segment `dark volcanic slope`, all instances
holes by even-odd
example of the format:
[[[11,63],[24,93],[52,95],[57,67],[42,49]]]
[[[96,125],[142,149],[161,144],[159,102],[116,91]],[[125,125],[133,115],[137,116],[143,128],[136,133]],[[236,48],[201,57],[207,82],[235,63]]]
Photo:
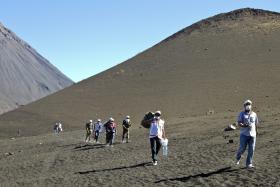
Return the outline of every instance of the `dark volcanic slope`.
[[[51,123],[56,120],[62,120],[68,129],[75,129],[80,128],[82,123],[88,118],[105,117],[113,116],[119,120],[126,114],[133,116],[134,121],[138,121],[145,111],[159,109],[165,113],[165,118],[170,121],[171,117],[183,117],[204,114],[211,109],[216,112],[229,111],[236,111],[240,109],[240,105],[244,99],[251,98],[258,108],[270,110],[272,106],[279,106],[280,66],[280,14],[272,12],[252,9],[242,9],[208,18],[186,28],[147,50],[117,66],[58,93],[10,113],[3,115],[0,120],[1,137],[14,134],[10,127],[21,128],[24,135],[30,135],[49,131]]]
[[[64,75],[31,47],[0,23],[0,114],[16,108],[17,106],[26,104],[39,99],[73,84],[71,80]]]

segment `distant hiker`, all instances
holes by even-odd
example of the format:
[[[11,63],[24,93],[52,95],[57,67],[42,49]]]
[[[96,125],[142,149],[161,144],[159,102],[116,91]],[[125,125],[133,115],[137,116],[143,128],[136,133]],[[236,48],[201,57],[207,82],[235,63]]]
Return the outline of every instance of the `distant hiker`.
[[[90,140],[90,139],[92,132],[92,128],[93,130],[92,125],[93,125],[92,122],[94,121],[90,120],[86,123],[85,127],[86,129],[86,135],[85,142],[89,142]]]
[[[238,165],[240,162],[242,155],[245,151],[248,144],[248,153],[246,163],[247,168],[252,168],[254,167],[252,163],[255,148],[256,140],[256,136],[258,132],[257,130],[258,122],[259,124],[258,118],[256,113],[252,111],[252,101],[248,100],[246,100],[243,105],[244,107],[244,111],[240,112],[239,116],[238,117],[238,125],[240,128],[240,142],[239,149],[236,156],[237,161],[236,164]]]
[[[62,126],[63,125],[59,122],[56,122],[53,129],[55,134],[58,134],[63,131]]]
[[[132,125],[130,120],[130,116],[126,116],[125,120],[123,120],[123,125],[122,123],[123,128],[122,143],[124,143],[125,141],[126,138],[126,142],[127,144],[129,141],[129,129],[131,126]]]
[[[157,165],[158,164],[157,157],[159,151],[161,147],[161,140],[166,138],[164,127],[165,120],[161,119],[161,113],[160,111],[156,111],[152,120],[150,120],[150,136],[149,134],[151,148],[152,158],[153,165]]]
[[[116,123],[115,123],[113,118],[110,118],[109,121],[104,124],[104,127],[106,131],[106,145],[109,146],[113,146],[114,138],[115,135],[117,131],[116,127],[117,127]]]
[[[63,131],[62,124],[60,121],[58,124],[58,133],[61,133]]]
[[[96,143],[98,143],[98,139],[101,131],[102,131],[103,125],[101,122],[101,119],[98,119],[97,122],[94,123],[94,138]]]

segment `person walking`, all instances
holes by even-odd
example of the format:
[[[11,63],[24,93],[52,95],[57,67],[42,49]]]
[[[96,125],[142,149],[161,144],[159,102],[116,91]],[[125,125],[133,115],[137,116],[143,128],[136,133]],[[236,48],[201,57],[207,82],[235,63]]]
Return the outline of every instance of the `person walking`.
[[[94,138],[96,143],[98,143],[98,139],[101,131],[102,129],[103,124],[101,123],[101,119],[98,119],[96,123],[94,125]]]
[[[243,103],[244,109],[244,111],[240,112],[239,116],[238,117],[238,125],[240,128],[240,141],[239,148],[237,152],[236,159],[237,159],[236,164],[239,165],[242,155],[245,151],[247,146],[248,146],[248,153],[246,161],[246,167],[249,168],[254,168],[254,165],[252,164],[253,160],[253,157],[255,149],[256,141],[256,137],[258,133],[258,122],[259,124],[258,118],[256,113],[252,111],[252,101],[248,100],[247,100]]]
[[[104,127],[106,131],[106,146],[110,146],[113,147],[114,139],[115,135],[117,132],[117,125],[112,117],[111,119],[110,117],[109,121],[104,124]]]
[[[54,134],[58,134],[58,125],[59,127],[58,122],[56,122],[53,129],[54,130]]]
[[[61,122],[58,122],[58,133],[61,133],[63,131],[62,124]]]
[[[92,125],[93,125],[92,122],[94,121],[90,120],[86,123],[85,127],[86,129],[86,133],[85,142],[89,142],[90,140],[90,139],[92,132],[92,128],[93,130]]]
[[[122,143],[125,143],[125,139],[126,139],[126,143],[130,142],[129,141],[129,129],[131,126],[132,125],[130,120],[130,116],[126,116],[126,117],[123,121],[123,125],[122,123],[123,128]]]
[[[61,133],[63,131],[61,122],[56,122],[54,126],[54,133],[57,134]]]
[[[154,117],[151,121],[149,139],[150,137],[150,141],[152,158],[153,165],[157,165],[158,163],[157,156],[160,150],[161,146],[161,140],[166,138],[166,136],[164,128],[165,121],[162,119],[161,118],[161,111],[156,111],[154,115]]]

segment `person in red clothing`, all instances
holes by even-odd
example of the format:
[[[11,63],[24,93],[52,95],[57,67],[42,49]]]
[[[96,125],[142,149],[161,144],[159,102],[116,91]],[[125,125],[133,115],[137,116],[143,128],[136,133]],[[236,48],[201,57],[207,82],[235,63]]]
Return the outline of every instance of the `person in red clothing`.
[[[112,117],[111,119],[110,117],[109,121],[104,124],[104,125],[106,132],[106,146],[113,146],[114,137],[115,137],[117,130],[117,125]]]

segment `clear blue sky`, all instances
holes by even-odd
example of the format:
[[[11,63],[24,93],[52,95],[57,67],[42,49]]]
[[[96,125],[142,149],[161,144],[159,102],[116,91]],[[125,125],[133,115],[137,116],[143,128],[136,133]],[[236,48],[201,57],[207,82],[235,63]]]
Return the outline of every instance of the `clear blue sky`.
[[[76,82],[84,79],[103,71],[132,57],[138,53],[150,47],[183,28],[197,21],[219,13],[226,12],[236,9],[248,7],[265,9],[280,12],[280,0],[9,0],[5,1],[1,1],[0,21],[38,51],[42,55],[69,77]]]

